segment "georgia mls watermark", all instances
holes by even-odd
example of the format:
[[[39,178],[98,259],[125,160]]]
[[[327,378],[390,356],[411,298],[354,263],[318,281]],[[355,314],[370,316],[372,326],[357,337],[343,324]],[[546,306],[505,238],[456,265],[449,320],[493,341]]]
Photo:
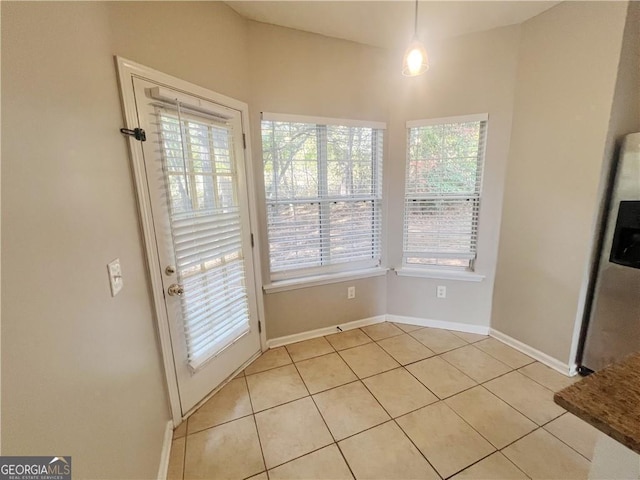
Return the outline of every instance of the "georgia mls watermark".
[[[6,456],[0,456],[0,480],[71,480],[71,457],[69,456]]]

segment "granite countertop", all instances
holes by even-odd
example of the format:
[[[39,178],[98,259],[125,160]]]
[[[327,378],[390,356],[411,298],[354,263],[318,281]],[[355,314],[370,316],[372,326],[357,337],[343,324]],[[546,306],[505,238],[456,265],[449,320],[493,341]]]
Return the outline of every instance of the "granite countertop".
[[[576,383],[554,394],[554,402],[637,453],[640,453],[640,353],[636,353],[602,370],[588,376]]]

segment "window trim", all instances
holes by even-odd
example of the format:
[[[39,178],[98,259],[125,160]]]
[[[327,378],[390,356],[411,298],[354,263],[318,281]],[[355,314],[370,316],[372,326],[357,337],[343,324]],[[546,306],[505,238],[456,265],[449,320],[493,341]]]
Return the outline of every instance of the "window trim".
[[[455,267],[446,270],[441,267],[431,266],[426,265],[423,267],[414,267],[404,266],[400,268],[394,269],[397,276],[408,277],[412,277],[432,279],[453,280],[472,282],[480,282],[484,280],[486,276],[467,269],[454,270]]]
[[[486,276],[475,273],[475,266],[478,256],[477,243],[475,255],[469,261],[469,265],[465,267],[436,265],[407,264],[407,252],[404,247],[404,238],[406,231],[405,219],[403,219],[402,266],[396,270],[397,275],[402,276],[444,279],[453,279],[477,282],[482,281]],[[458,123],[485,122],[484,141],[482,148],[482,176],[479,191],[473,195],[464,195],[477,202],[478,206],[476,233],[477,242],[479,238],[479,223],[486,160],[487,138],[489,116],[488,112],[473,114],[425,119],[410,120],[406,122],[406,158],[405,169],[408,168],[409,156],[409,145],[410,129],[443,124]],[[405,175],[405,191],[403,201],[403,218],[406,214],[407,183]]]
[[[488,113],[480,113],[478,114],[473,114],[457,116],[444,117],[429,119],[422,119],[407,121],[406,124],[406,128],[412,128],[450,123],[464,123],[479,122],[483,121],[488,122],[489,118]]]
[[[270,294],[299,289],[331,284],[386,275],[390,269],[385,267],[371,267],[373,268],[343,271],[304,277],[300,277],[283,280],[279,280],[263,285],[263,293]]]
[[[325,127],[332,126],[367,128],[371,129],[374,137],[378,137],[377,142],[381,142],[381,152],[374,148],[372,152],[372,161],[378,167],[373,170],[372,186],[379,183],[380,189],[377,194],[357,195],[335,198],[325,196],[318,202],[322,208],[322,203],[343,202],[370,202],[379,209],[380,223],[379,241],[377,246],[372,244],[378,250],[378,258],[360,260],[355,262],[346,262],[293,269],[272,271],[270,257],[268,264],[270,283],[263,285],[263,291],[268,293],[330,283],[386,274],[388,269],[382,266],[382,257],[384,253],[384,245],[386,241],[383,215],[385,210],[384,187],[380,181],[384,168],[384,151],[386,123],[375,121],[299,115],[265,112],[261,112],[261,121],[314,124]],[[318,176],[326,175],[326,166],[319,163]],[[265,198],[264,203],[266,207],[280,203]],[[267,245],[269,245],[267,226]],[[377,158],[379,153],[381,158]]]
[[[261,120],[268,121],[298,123],[306,123],[337,126],[356,127],[360,127],[384,130],[388,129],[386,122],[352,119],[346,119],[326,117],[316,116],[311,116],[292,114],[265,112],[261,112]]]

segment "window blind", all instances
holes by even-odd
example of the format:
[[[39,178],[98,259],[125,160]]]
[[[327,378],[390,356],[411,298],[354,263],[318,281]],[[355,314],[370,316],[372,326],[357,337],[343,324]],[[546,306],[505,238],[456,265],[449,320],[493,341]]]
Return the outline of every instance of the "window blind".
[[[290,278],[321,273],[376,266],[380,264],[381,248],[382,155],[383,135],[380,128],[293,121],[264,120],[271,117],[264,115],[262,124],[263,157],[268,231],[272,279]]]
[[[405,191],[404,226],[404,263],[413,266],[427,265],[436,266],[472,268],[477,249],[478,220],[480,205],[487,124],[487,115],[468,117],[454,117],[445,119],[413,122],[408,123],[408,146]]]
[[[170,203],[170,225],[173,242],[178,282],[185,288],[180,301],[187,347],[187,356],[189,365],[194,371],[249,331],[249,313],[241,235],[241,221],[237,190],[237,175],[233,146],[233,132],[230,124],[166,108],[157,107],[163,157],[163,173]]]

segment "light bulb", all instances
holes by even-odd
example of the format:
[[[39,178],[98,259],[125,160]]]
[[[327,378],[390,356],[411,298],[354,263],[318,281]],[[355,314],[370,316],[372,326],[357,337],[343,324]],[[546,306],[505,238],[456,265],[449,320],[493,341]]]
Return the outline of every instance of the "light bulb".
[[[426,49],[419,40],[415,39],[409,46],[404,56],[403,63],[402,74],[406,76],[417,76],[427,71],[429,67]]]
[[[407,57],[407,63],[409,71],[411,75],[417,75],[419,72],[422,64],[423,58],[421,53],[419,49],[413,48],[410,52]]]

